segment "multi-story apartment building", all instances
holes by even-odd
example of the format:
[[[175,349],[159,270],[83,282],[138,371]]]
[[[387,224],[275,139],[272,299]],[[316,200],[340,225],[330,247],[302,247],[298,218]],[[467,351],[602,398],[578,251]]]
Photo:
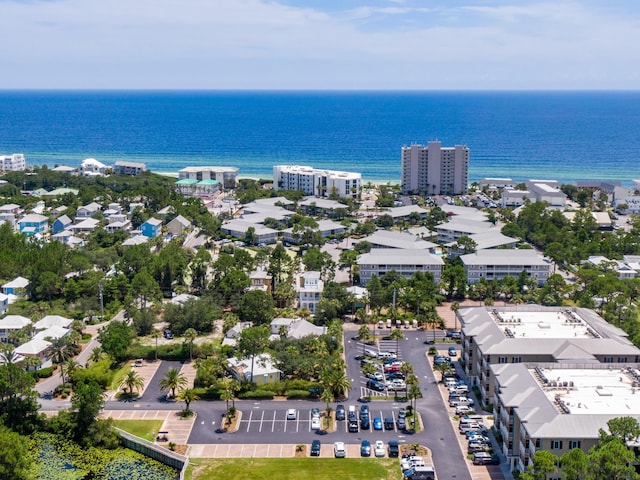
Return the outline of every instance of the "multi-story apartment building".
[[[559,457],[576,447],[587,453],[598,442],[600,429],[608,431],[607,422],[614,418],[632,416],[640,421],[640,395],[636,394],[640,380],[640,371],[637,364],[607,364],[570,362],[572,364],[503,364],[491,366],[494,379],[494,426],[501,434],[501,450],[506,457],[512,470],[524,471],[532,463],[536,450],[547,450]],[[560,468],[556,478],[563,474]]]
[[[509,276],[518,277],[524,270],[528,277],[535,279],[539,285],[544,284],[549,277],[551,263],[531,249],[489,249],[485,250],[478,250],[474,253],[460,256],[467,276],[467,283],[476,285],[482,277],[488,280],[500,280]]]
[[[426,146],[419,144],[401,147],[401,183],[403,194],[414,192],[433,195],[458,195],[468,193],[469,148],[461,145],[443,148],[440,141],[430,141]]]
[[[116,174],[130,175],[135,176],[139,175],[146,170],[146,164],[138,162],[122,161],[116,161],[113,168],[113,173]]]
[[[473,307],[459,310],[456,314],[461,326],[462,360],[463,368],[471,383],[479,388],[481,402],[486,405],[493,400],[494,380],[490,365],[512,363],[631,363],[640,361],[640,350],[631,343],[623,330],[608,323],[593,311],[588,309],[568,307],[546,307],[538,305],[520,305],[516,306]]]
[[[22,171],[26,169],[26,160],[24,154],[13,154],[11,155],[0,155],[0,171]]]
[[[431,253],[427,250],[406,249],[392,248],[376,248],[367,253],[359,256],[357,261],[360,271],[360,281],[361,285],[366,285],[374,275],[381,276],[388,272],[395,270],[398,274],[408,278],[412,277],[416,272],[429,272],[433,275],[435,284],[439,282],[444,265],[442,258]]]
[[[360,173],[317,169],[307,166],[275,165],[273,168],[273,176],[274,180],[273,185],[274,190],[300,190],[309,195],[314,195],[318,197],[328,197],[335,193],[341,197],[357,198],[360,192],[362,180]]]
[[[208,166],[199,166],[195,167],[186,167],[180,170],[179,171],[179,180],[187,179],[194,180],[199,182],[207,180],[215,180],[221,184],[226,189],[231,189],[235,187],[237,179],[238,168],[236,167]]]
[[[295,287],[296,295],[298,302],[298,308],[307,308],[313,315],[315,313],[317,305],[321,298],[324,288],[324,284],[320,272],[314,271],[309,271],[298,274],[297,281]]]

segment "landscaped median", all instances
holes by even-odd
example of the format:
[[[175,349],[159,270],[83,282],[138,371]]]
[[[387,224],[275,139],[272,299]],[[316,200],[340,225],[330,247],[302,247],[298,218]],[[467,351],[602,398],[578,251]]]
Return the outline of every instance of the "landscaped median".
[[[383,479],[388,480],[400,480],[402,476],[397,459],[359,458],[313,458],[245,458],[223,459],[191,459],[185,478],[187,480],[204,480],[212,478],[223,478],[227,480],[271,480],[275,478],[291,480],[306,480],[310,478],[317,480],[334,480],[338,479],[361,480]]]

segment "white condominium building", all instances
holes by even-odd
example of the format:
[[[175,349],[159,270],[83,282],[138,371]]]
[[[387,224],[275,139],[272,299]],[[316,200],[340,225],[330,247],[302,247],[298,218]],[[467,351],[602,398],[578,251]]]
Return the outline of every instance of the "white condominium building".
[[[328,197],[334,192],[341,197],[346,197],[357,198],[359,194],[362,181],[360,173],[315,169],[308,166],[276,165],[273,168],[274,186],[274,190],[300,190],[309,195],[314,195],[318,197]]]
[[[418,144],[402,147],[401,181],[403,193],[416,192],[434,195],[458,195],[468,193],[469,148],[461,145],[443,148],[440,141],[431,141],[426,146]]]
[[[11,155],[0,155],[0,171],[24,171],[26,168],[26,160],[24,154],[13,154]]]

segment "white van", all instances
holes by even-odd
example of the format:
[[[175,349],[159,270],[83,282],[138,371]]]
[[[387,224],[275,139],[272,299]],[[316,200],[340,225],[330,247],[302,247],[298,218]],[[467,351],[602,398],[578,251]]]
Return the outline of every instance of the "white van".
[[[460,424],[467,423],[481,423],[484,419],[485,418],[481,415],[466,415],[460,419]]]
[[[474,422],[472,423],[468,423],[462,424],[459,426],[459,430],[461,434],[463,434],[469,431],[475,431],[475,430],[479,431],[482,429],[482,425],[478,423]]]

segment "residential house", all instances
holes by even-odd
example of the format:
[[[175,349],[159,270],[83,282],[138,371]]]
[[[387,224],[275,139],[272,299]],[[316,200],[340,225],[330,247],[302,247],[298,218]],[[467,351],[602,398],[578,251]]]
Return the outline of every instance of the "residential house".
[[[313,314],[315,313],[317,305],[321,298],[324,288],[324,284],[320,272],[314,271],[307,271],[297,275],[297,281],[295,287],[298,304],[299,309],[307,308]]]
[[[38,358],[41,363],[39,368],[46,368],[52,366],[52,362],[49,357],[48,352],[52,344],[51,342],[40,338],[34,338],[23,344],[18,346],[14,349],[14,353],[24,358],[31,357]]]
[[[275,339],[279,338],[283,335],[288,338],[297,339],[309,336],[319,336],[327,333],[327,326],[317,326],[303,319],[297,318],[296,319],[279,317],[274,319],[270,324],[271,330],[271,336]]]
[[[266,271],[262,269],[259,269],[254,271],[250,272],[249,277],[251,283],[249,289],[250,290],[261,290],[271,295],[272,287],[272,276]]]
[[[104,164],[100,162],[93,158],[88,158],[83,160],[79,169],[79,173],[83,176],[89,177],[102,176],[107,174],[109,168]]]
[[[7,295],[13,295],[17,297],[23,297],[27,296],[27,288],[29,284],[29,280],[19,276],[14,279],[13,280],[2,285],[0,288],[3,293]]]
[[[182,235],[187,230],[191,228],[191,222],[182,216],[179,215],[167,223],[167,231],[174,235]]]
[[[254,238],[257,243],[274,243],[277,239],[279,231],[257,223],[248,222],[241,219],[235,219],[227,222],[222,225],[221,230],[223,234],[229,235],[241,240],[245,239],[249,228],[254,228]]]
[[[232,357],[227,360],[232,374],[238,380],[242,382],[246,381],[260,385],[278,382],[281,378],[282,372],[274,366],[274,363],[269,353],[256,355],[253,359],[251,357],[239,359]]]
[[[410,250],[426,250],[435,253],[436,244],[424,240],[418,236],[407,232],[391,231],[383,230],[379,230],[357,242],[367,242],[371,244],[372,248],[388,248]]]
[[[0,293],[0,315],[3,315],[8,310],[9,300],[9,296],[3,293]]]
[[[225,336],[222,342],[222,346],[230,346],[235,347],[237,343],[237,339],[241,336],[240,335],[243,330],[252,326],[251,322],[239,322],[225,333]]]
[[[150,218],[141,225],[140,228],[142,235],[148,238],[155,238],[162,233],[161,232],[162,220],[157,219],[152,217]]]
[[[73,320],[68,318],[57,315],[47,315],[33,325],[36,330],[45,330],[51,327],[55,326],[67,329],[71,327]]]
[[[28,325],[31,325],[31,320],[23,316],[19,315],[8,315],[0,319],[0,342],[8,343],[11,332],[19,330]]]
[[[76,234],[89,233],[99,226],[100,222],[99,220],[92,218],[86,218],[81,220],[77,223],[69,227],[69,231],[70,230]]]
[[[345,234],[345,228],[342,224],[329,220],[320,220],[315,223],[317,223],[317,227],[313,229],[319,233],[321,237],[326,238],[333,236]],[[300,239],[298,232],[294,233],[293,228],[289,228],[282,231],[284,240],[291,243],[298,243]]]
[[[52,231],[54,235],[66,229],[72,225],[72,220],[66,215],[62,215],[54,220],[52,227]]]
[[[83,246],[85,242],[82,238],[76,237],[71,230],[64,230],[56,234],[52,235],[52,239],[68,245],[72,248],[79,246]]]
[[[36,214],[29,214],[22,217],[18,222],[20,232],[26,235],[32,235],[44,233],[48,230],[48,218],[42,215]]]
[[[102,209],[101,205],[95,202],[93,202],[87,205],[78,207],[76,214],[76,219],[90,218],[91,217]]]
[[[146,244],[148,241],[150,239],[143,235],[135,235],[125,240],[122,244],[124,247],[137,245]]]

